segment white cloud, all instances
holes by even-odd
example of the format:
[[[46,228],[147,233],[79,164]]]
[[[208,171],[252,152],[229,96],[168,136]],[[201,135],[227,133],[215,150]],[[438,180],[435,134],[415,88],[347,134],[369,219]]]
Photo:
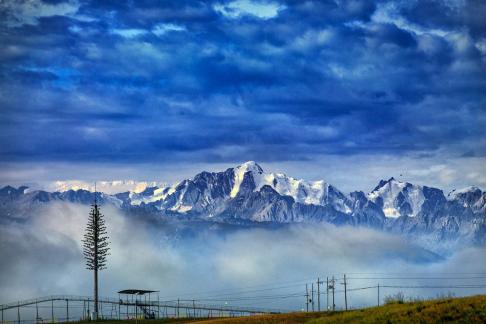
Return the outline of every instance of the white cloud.
[[[248,291],[248,286],[282,286],[282,283],[299,282],[287,288],[265,292],[251,292],[246,296],[298,293],[299,297],[274,301],[266,299],[245,302],[263,307],[299,309],[304,301],[301,295],[306,282],[315,281],[316,277],[331,274],[340,275],[345,272],[364,273],[393,273],[430,275],[436,277],[449,273],[480,272],[484,269],[484,261],[486,249],[466,249],[441,262],[422,262],[430,257],[428,253],[396,236],[365,229],[321,225],[288,227],[277,230],[247,229],[221,235],[198,225],[196,233],[188,236],[170,234],[174,229],[166,223],[145,223],[132,217],[125,217],[115,209],[105,206],[101,209],[105,216],[112,249],[108,261],[108,269],[100,273],[101,296],[113,296],[117,290],[130,287],[161,289],[161,298],[172,299],[180,297],[202,299],[215,295],[214,290],[231,290],[241,296],[241,289]],[[53,294],[91,294],[91,275],[84,267],[81,239],[90,207],[74,204],[54,203],[40,209],[30,218],[21,223],[7,223],[0,227],[0,261],[9,260],[0,264],[0,301],[4,302]],[[349,293],[349,302],[353,306],[374,304],[376,297],[375,290]],[[407,295],[433,296],[441,291],[428,289],[414,291],[406,290]],[[374,285],[378,282],[351,279],[350,286],[357,287]],[[338,296],[338,306],[342,307],[342,295]],[[407,280],[407,284],[412,285],[420,281]],[[474,293],[474,291],[461,290],[460,293]],[[389,290],[382,295],[393,292]]]
[[[296,50],[304,52],[314,48],[320,47],[331,42],[334,35],[333,31],[326,29],[321,30],[309,30],[295,38],[291,47]]]
[[[53,4],[45,3],[40,0],[16,0],[12,1],[0,1],[0,11],[3,11],[7,13],[7,19],[3,22],[10,27],[18,27],[24,25],[36,25],[39,18],[58,16],[73,16],[78,11],[80,4],[75,0],[70,0],[66,2]]]
[[[371,18],[372,22],[379,23],[385,23],[394,24],[401,29],[406,30],[410,32],[418,35],[429,34],[438,36],[442,37],[446,35],[449,31],[436,28],[430,28],[419,25],[411,22],[406,19],[399,14],[399,6],[408,5],[408,3],[404,2],[399,4],[392,2],[386,3],[378,4],[376,9]],[[362,24],[361,27],[366,27],[366,24],[356,22],[354,23],[358,25]]]
[[[68,30],[73,33],[76,34],[80,33],[82,30],[82,28],[78,27],[80,26],[74,25],[69,27],[68,26]]]
[[[115,29],[111,30],[111,33],[114,34],[118,35],[124,38],[135,38],[141,36],[142,36],[148,33],[148,31],[143,29],[130,28],[128,29]]]
[[[486,55],[486,38],[482,38],[475,43],[476,48],[480,51],[483,56]]]
[[[158,36],[161,36],[169,32],[176,31],[184,31],[187,29],[183,26],[170,23],[162,23],[154,26],[152,30],[152,33]]]
[[[281,10],[285,9],[285,6],[274,2],[264,1],[238,0],[225,4],[218,4],[214,5],[214,9],[225,16],[233,19],[241,17],[241,16],[250,15],[263,19],[268,19],[273,18],[277,16]]]
[[[170,32],[175,32],[186,31],[185,26],[169,23],[161,23],[156,25],[150,30],[143,29],[137,28],[125,28],[113,29],[109,32],[128,39],[135,38],[149,34],[150,32],[157,36],[161,36],[166,34]]]

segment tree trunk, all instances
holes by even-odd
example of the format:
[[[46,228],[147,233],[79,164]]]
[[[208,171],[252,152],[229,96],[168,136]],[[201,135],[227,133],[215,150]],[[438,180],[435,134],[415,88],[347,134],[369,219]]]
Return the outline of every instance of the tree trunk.
[[[94,320],[98,320],[98,270],[96,269],[94,269],[94,311],[93,318]]]

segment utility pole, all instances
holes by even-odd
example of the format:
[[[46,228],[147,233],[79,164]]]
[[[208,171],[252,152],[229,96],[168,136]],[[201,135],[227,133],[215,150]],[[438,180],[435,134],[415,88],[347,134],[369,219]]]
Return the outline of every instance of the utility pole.
[[[327,299],[326,306],[326,311],[329,311],[329,279],[330,278],[326,277],[326,301]]]
[[[377,301],[377,305],[380,306],[380,286],[378,282],[377,289],[378,296]]]
[[[311,284],[311,300],[312,312],[314,312],[314,287],[312,282]]]
[[[309,310],[309,295],[308,288],[308,284],[306,284],[306,296],[305,294],[306,298],[306,312],[310,311]]]
[[[345,308],[346,312],[348,310],[347,301],[347,287],[346,276],[344,273],[344,284],[343,282],[344,286],[344,292],[345,304]]]
[[[319,313],[321,311],[320,294],[320,285],[324,283],[320,281],[320,278],[318,278],[317,281],[317,289],[318,305],[318,309]]]
[[[332,310],[335,311],[335,281],[336,281],[334,277],[334,275],[331,280],[331,285],[330,289],[332,289]]]

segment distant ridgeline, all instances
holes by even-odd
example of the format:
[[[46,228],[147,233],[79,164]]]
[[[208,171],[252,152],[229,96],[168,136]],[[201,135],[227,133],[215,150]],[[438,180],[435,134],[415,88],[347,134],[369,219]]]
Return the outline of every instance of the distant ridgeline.
[[[382,180],[369,194],[359,191],[346,194],[324,181],[309,182],[292,178],[280,173],[266,173],[256,162],[247,162],[241,165],[222,172],[201,172],[191,179],[184,180],[173,186],[161,187],[150,187],[141,192],[127,192],[111,195],[97,192],[97,198],[100,204],[110,204],[126,213],[150,218],[154,222],[158,220],[205,223],[230,224],[234,226],[255,226],[296,223],[326,223],[367,227],[400,234],[430,246],[440,242],[442,246],[486,245],[486,192],[474,187],[454,191],[445,196],[441,189],[416,185],[394,179]],[[95,193],[85,190],[70,190],[62,192],[49,192],[38,190],[31,190],[26,187],[15,188],[8,186],[0,189],[0,222],[10,220],[21,220],[34,214],[35,208],[56,201],[62,201],[83,204],[92,204]]]

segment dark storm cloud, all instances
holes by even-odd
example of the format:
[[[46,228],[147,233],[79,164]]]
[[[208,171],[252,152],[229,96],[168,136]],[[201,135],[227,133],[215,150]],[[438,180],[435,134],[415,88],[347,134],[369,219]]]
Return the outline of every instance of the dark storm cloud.
[[[402,154],[440,152],[443,156],[484,155],[484,143],[477,141],[484,129],[486,41],[484,37],[484,24],[478,16],[485,6],[478,0],[452,6],[453,2],[425,2],[317,1],[179,1],[175,2],[135,1],[4,1],[0,6],[0,42],[0,107],[2,114],[0,134],[0,158],[7,161],[28,160],[105,160],[125,162],[148,161],[161,157],[167,160],[192,159],[202,161],[308,159],[318,154],[334,153],[348,155],[362,153]]]

